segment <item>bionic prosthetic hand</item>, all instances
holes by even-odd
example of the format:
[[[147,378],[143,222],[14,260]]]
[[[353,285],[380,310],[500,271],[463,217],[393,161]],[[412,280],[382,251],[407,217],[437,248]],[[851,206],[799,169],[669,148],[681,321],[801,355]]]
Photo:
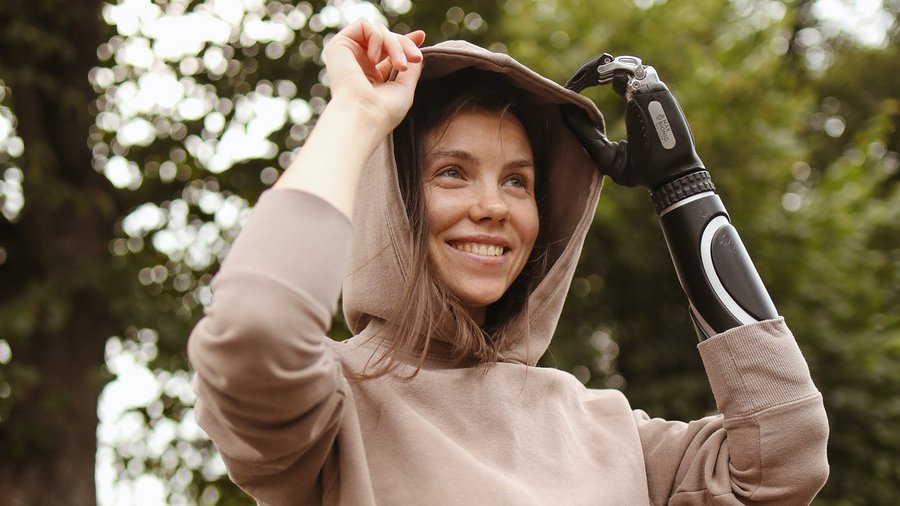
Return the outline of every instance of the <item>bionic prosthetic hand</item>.
[[[652,67],[643,65],[639,58],[628,56],[614,57],[605,53],[587,62],[572,77],[565,87],[578,92],[589,86],[609,84],[627,100],[626,119],[627,141],[611,142],[599,126],[592,122],[583,110],[573,106],[563,108],[563,115],[570,128],[599,168],[615,182],[623,186],[648,186],[679,280],[690,302],[690,312],[701,340],[738,326],[776,317],[777,312],[715,189],[710,176],[696,152],[689,126],[676,100]]]

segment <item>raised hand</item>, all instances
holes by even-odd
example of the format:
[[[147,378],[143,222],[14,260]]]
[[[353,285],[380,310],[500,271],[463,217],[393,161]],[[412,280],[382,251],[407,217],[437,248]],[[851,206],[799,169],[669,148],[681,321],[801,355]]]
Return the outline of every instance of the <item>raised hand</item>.
[[[425,33],[420,30],[404,35],[391,32],[386,27],[364,19],[348,26],[336,34],[325,47],[326,68],[332,94],[332,102],[344,107],[360,107],[364,113],[371,115],[374,125],[384,136],[401,121],[411,105],[415,88],[422,68],[422,54],[418,48],[424,41]]]
[[[363,20],[346,27],[335,35],[325,47],[326,68],[331,87],[332,97],[298,155],[276,184],[276,188],[296,189],[317,195],[351,218],[360,174],[365,163],[379,145],[401,121],[411,106],[423,59],[418,47],[424,40],[425,32],[417,31],[405,36],[391,32],[385,27]]]

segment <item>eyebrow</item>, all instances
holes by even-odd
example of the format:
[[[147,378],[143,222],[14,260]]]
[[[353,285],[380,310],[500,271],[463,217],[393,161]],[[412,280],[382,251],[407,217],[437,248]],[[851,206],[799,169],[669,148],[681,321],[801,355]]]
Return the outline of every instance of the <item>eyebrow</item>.
[[[439,150],[430,152],[426,158],[426,162],[431,163],[436,159],[446,157],[468,162],[474,162],[478,160],[469,152],[462,150],[448,149],[450,150]]]
[[[433,163],[435,159],[446,157],[451,158],[470,163],[474,163],[477,162],[477,158],[471,153],[467,151],[458,149],[450,149],[446,150],[439,150],[429,153],[426,157],[426,164]],[[534,168],[534,162],[530,159],[523,158],[511,161],[505,165],[508,168]]]

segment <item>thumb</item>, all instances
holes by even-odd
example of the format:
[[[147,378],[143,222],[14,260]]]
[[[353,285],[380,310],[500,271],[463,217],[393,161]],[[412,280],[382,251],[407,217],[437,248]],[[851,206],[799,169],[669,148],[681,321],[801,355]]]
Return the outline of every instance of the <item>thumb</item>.
[[[627,153],[625,141],[615,142],[609,140],[600,126],[594,123],[583,109],[573,104],[566,104],[560,107],[564,121],[601,173],[608,175],[617,183],[627,186],[634,186],[625,180],[625,174],[627,166]]]
[[[410,93],[414,92],[422,71],[424,65],[423,61],[415,63],[409,62],[407,70],[398,72],[394,81],[397,84],[409,89]]]

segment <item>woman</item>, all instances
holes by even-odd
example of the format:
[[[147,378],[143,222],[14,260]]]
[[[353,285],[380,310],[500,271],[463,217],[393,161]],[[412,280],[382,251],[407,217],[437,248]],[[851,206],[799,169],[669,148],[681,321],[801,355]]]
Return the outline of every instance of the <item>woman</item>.
[[[575,104],[601,124],[602,118],[591,102],[533,73],[510,58],[457,42],[427,48],[423,71],[422,32],[401,36],[364,21],[340,31],[325,48],[332,98],[297,159],[259,203],[213,283],[214,301],[192,334],[188,349],[196,374],[198,420],[219,448],[233,480],[262,504],[586,504],[805,503],[813,497],[828,474],[823,451],[827,430],[820,397],[791,335],[780,319],[744,326],[704,341],[699,347],[722,414],[689,423],[662,421],[633,410],[619,391],[588,390],[568,373],[534,366],[550,342],[600,192],[600,174],[560,119],[559,104]],[[354,337],[340,344],[325,338],[340,294]]]

